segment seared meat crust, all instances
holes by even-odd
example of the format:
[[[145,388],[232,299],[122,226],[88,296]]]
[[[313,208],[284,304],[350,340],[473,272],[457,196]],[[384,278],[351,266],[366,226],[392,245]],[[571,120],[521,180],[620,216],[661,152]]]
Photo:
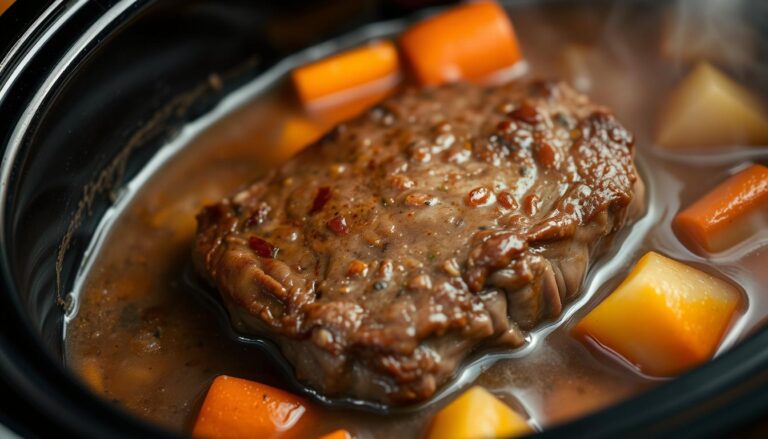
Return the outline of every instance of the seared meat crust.
[[[591,261],[611,242],[611,238],[642,205],[642,186],[633,163],[633,137],[609,112],[562,83],[537,82],[485,88],[463,84],[403,92],[351,121],[339,125],[325,137],[282,166],[235,195],[207,208],[198,217],[199,227],[194,252],[195,267],[222,293],[236,325],[241,329],[277,339],[299,378],[326,394],[348,396],[396,404],[424,400],[453,375],[462,359],[479,347],[494,344],[523,345],[525,332],[543,320],[559,316],[566,302],[578,293]]]

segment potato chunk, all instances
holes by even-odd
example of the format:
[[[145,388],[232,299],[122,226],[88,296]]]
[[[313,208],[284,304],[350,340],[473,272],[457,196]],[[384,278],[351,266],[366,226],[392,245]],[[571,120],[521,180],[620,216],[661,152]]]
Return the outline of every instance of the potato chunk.
[[[657,376],[673,376],[710,359],[715,352],[741,302],[741,293],[729,283],[687,265],[650,251],[640,259],[629,275],[616,290],[579,322],[575,328],[576,333],[590,338],[606,348],[618,354],[647,374]]]
[[[661,114],[656,143],[663,147],[671,149],[702,149],[714,146],[724,146],[741,144],[752,145],[768,145],[768,114],[759,101],[746,89],[709,64],[701,63],[673,90]]]
[[[531,428],[523,418],[504,403],[482,387],[476,386],[471,388],[437,413],[432,422],[427,439],[466,439],[520,436],[532,432]]]

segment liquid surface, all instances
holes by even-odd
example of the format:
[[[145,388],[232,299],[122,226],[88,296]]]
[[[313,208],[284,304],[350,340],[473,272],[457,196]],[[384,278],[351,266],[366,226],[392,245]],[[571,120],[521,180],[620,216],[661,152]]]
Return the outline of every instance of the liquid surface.
[[[460,387],[476,382],[525,412],[543,429],[599,409],[660,384],[601,352],[592,350],[570,335],[572,324],[614,289],[639,257],[650,249],[701,267],[740,284],[747,296],[748,308],[738,317],[720,350],[725,350],[758,326],[768,313],[768,272],[757,269],[768,264],[765,234],[728,252],[703,258],[688,251],[671,232],[670,222],[680,207],[691,203],[748,161],[742,149],[724,153],[716,159],[663,153],[651,144],[656,114],[665,94],[687,70],[679,64],[659,57],[661,12],[652,10],[641,15],[587,8],[559,8],[551,9],[518,8],[510,12],[531,69],[528,77],[563,78],[590,95],[593,101],[610,106],[620,121],[636,135],[637,161],[647,185],[648,212],[618,239],[616,248],[599,260],[588,276],[580,297],[568,307],[562,318],[535,331],[530,346],[516,355],[495,354],[498,361],[466,370]],[[196,214],[202,205],[223,198],[277,164],[283,157],[273,149],[283,123],[300,111],[285,83],[223,119],[192,142],[151,177],[115,222],[82,285],[77,316],[68,324],[66,346],[68,364],[98,394],[133,413],[174,430],[187,430],[212,378],[222,373],[280,386],[268,361],[259,352],[234,344],[225,337],[213,315],[187,291],[181,278],[188,265]],[[323,409],[316,431],[319,435],[343,427],[358,437],[418,437],[425,429],[433,413],[448,400],[443,399],[415,414],[391,416]],[[767,148],[752,148],[745,154],[754,161],[768,161]]]

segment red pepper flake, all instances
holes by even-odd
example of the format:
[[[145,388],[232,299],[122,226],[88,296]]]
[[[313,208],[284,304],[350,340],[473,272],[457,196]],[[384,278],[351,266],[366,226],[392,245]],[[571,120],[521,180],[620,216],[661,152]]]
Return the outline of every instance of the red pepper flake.
[[[275,258],[278,249],[268,242],[262,239],[252,235],[249,239],[249,247],[259,256],[265,258]]]
[[[259,219],[258,212],[257,212],[246,219],[244,226],[247,228],[251,227],[255,225],[259,225],[260,223]]]
[[[352,278],[364,276],[368,273],[368,266],[365,262],[358,260],[353,260],[349,265],[347,272],[347,277],[352,277]]]
[[[390,185],[394,188],[401,190],[410,189],[415,186],[415,182],[407,177],[401,174],[397,174],[390,177],[389,179]]]
[[[256,226],[263,224],[267,217],[271,209],[269,205],[265,203],[261,203],[257,210],[252,215],[248,217],[244,224],[246,228]]]
[[[479,187],[470,191],[467,196],[466,203],[471,206],[479,206],[485,204],[488,200],[491,194],[489,190],[485,187]]]
[[[408,206],[420,206],[424,205],[427,206],[431,206],[437,202],[436,198],[428,194],[422,193],[412,193],[407,195],[404,199],[404,204]]]
[[[497,199],[500,205],[507,209],[517,209],[518,204],[514,197],[508,192],[504,191],[497,194]]]
[[[424,147],[420,147],[414,150],[410,153],[412,159],[422,163],[428,163],[431,159],[431,154],[428,148]]]
[[[509,113],[509,117],[529,124],[534,125],[538,123],[540,119],[540,115],[534,107],[527,103],[523,103],[516,109]]]
[[[322,210],[323,208],[331,198],[331,192],[330,187],[320,187],[314,200],[312,207],[309,212],[310,215],[318,212]]]
[[[497,131],[506,132],[511,132],[515,130],[517,128],[515,123],[512,121],[508,120],[504,120],[500,122],[499,122],[496,127]]]
[[[343,236],[349,234],[349,228],[345,218],[341,216],[336,216],[327,221],[326,225],[329,229],[339,236]]]
[[[531,195],[526,196],[524,200],[524,210],[528,216],[532,216],[536,214],[539,210],[541,203],[541,199],[538,195],[534,194],[529,194]]]
[[[555,168],[557,164],[558,160],[558,155],[557,150],[549,143],[544,141],[539,143],[536,152],[536,157],[538,161],[543,167],[548,168]]]

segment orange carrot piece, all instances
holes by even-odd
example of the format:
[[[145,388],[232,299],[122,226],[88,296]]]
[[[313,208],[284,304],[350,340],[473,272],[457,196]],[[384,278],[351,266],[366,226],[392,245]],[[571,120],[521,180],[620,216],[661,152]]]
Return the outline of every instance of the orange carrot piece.
[[[334,105],[317,108],[313,108],[308,114],[315,119],[326,124],[326,126],[330,127],[359,115],[365,111],[389,96],[395,91],[396,87],[373,91],[363,96],[359,96]]]
[[[0,14],[1,14],[14,3],[14,0],[0,0]]]
[[[302,429],[313,415],[307,401],[283,391],[258,383],[242,379],[221,375],[214,380],[208,392],[193,429],[192,436],[199,438],[213,439],[226,438],[238,439],[243,438],[274,438],[301,437]]]
[[[768,167],[756,164],[726,180],[703,197],[677,215],[673,224],[679,238],[695,249],[710,252],[719,252],[737,244],[768,224]]]
[[[336,96],[343,92],[355,97],[384,88],[391,87],[391,83],[396,82],[399,71],[399,62],[397,50],[391,41],[381,41],[365,46],[347,51],[296,69],[292,72],[292,79],[301,100],[305,104]]]
[[[347,431],[343,429],[340,429],[328,434],[324,435],[317,439],[352,439],[352,438],[351,434]]]
[[[285,160],[294,155],[313,142],[319,139],[331,126],[329,123],[312,119],[302,115],[291,115],[284,122],[276,141],[274,152],[275,157],[280,161]]]
[[[337,124],[359,115],[391,94],[393,90],[389,89],[371,93],[365,96],[360,96],[336,105],[319,108],[300,114],[291,114],[285,120],[275,140],[273,151],[273,157],[280,161],[285,160],[319,139]]]
[[[510,20],[502,7],[491,1],[482,1],[459,6],[416,24],[402,35],[400,42],[404,53],[419,82],[425,85],[433,85],[462,80],[480,80],[500,70],[511,67],[522,58],[521,51]]]

